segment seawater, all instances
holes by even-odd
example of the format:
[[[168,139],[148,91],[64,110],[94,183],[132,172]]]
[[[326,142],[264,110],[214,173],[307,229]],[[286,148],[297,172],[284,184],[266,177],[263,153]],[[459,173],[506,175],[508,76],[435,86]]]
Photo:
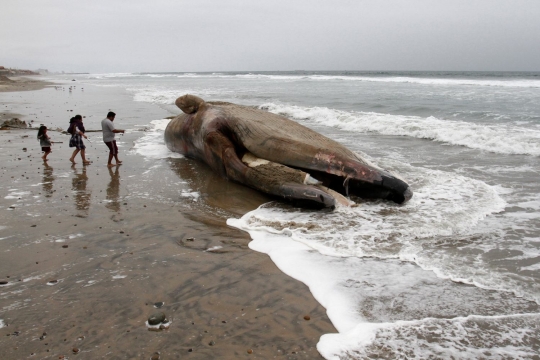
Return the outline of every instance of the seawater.
[[[208,100],[228,101],[261,108],[290,118],[344,144],[376,164],[400,175],[411,185],[415,196],[403,206],[382,201],[366,202],[357,199],[358,208],[337,208],[334,212],[301,210],[278,202],[270,202],[238,218],[228,219],[228,224],[251,233],[251,249],[267,253],[283,272],[307,284],[314,296],[324,307],[339,333],[323,335],[318,345],[319,352],[327,359],[353,358],[538,358],[540,354],[540,169],[540,73],[402,72],[286,72],[90,74],[75,76],[80,83],[125,89],[136,102],[149,102],[177,114],[174,99],[188,92]],[[153,159],[175,156],[163,145],[163,132],[168,120],[156,119],[149,124],[133,122],[132,127],[149,126],[150,130],[137,141],[134,150]]]

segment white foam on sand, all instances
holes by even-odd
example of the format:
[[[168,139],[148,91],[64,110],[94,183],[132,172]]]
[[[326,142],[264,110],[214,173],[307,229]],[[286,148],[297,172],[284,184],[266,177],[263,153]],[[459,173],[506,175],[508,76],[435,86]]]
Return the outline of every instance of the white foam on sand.
[[[182,190],[181,195],[183,197],[188,197],[193,199],[193,201],[197,201],[199,199],[200,195],[200,193],[198,192],[194,192],[186,190]]]
[[[535,358],[538,354],[537,340],[540,333],[538,325],[540,318],[540,314],[516,314],[518,315],[485,317],[479,316],[460,317],[451,319],[440,319],[430,318],[414,321],[404,321],[393,323],[366,324],[360,325],[344,334],[324,334],[317,346],[320,353],[327,359],[346,359],[383,358],[387,359],[398,358],[444,359],[501,359],[505,358],[518,359],[524,359]]]
[[[146,131],[144,136],[136,140],[133,150],[137,154],[141,155],[147,159],[181,158],[184,158],[181,154],[170,151],[166,146],[164,140],[164,131],[167,125],[171,121],[168,119],[162,119],[160,120],[154,120],[150,122],[150,128]]]
[[[261,106],[265,110],[301,121],[312,121],[320,125],[338,128],[349,132],[368,133],[375,133],[385,135],[406,136],[430,140],[503,154],[518,154],[540,156],[540,130],[506,124],[486,125],[453,120],[440,119],[433,117],[404,116],[370,112],[346,111],[337,110],[324,107],[305,107],[283,104],[268,103]]]
[[[31,194],[30,192],[26,191],[19,191],[15,189],[14,190],[10,190],[10,193],[6,196],[3,198],[8,199],[19,199],[27,195]]]
[[[4,321],[1,319],[0,320],[0,328],[3,328],[5,325]]]

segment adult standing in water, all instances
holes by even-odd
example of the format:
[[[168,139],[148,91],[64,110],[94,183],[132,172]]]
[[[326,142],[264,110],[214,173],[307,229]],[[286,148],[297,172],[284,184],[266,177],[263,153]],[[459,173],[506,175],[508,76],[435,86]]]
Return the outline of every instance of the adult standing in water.
[[[116,165],[119,165],[123,162],[118,159],[118,149],[115,138],[115,133],[124,133],[126,130],[115,129],[113,122],[115,118],[116,114],[113,112],[108,112],[107,117],[101,122],[104,142],[110,150],[108,160],[107,166],[110,167],[114,166],[112,163],[113,156],[116,161]]]
[[[70,120],[70,125],[67,131],[72,134],[69,144],[69,147],[74,147],[76,148],[71,156],[70,160],[74,165],[76,156],[80,151],[82,160],[84,165],[89,165],[91,161],[87,161],[85,155],[85,151],[86,147],[83,142],[82,137],[87,138],[85,134],[85,130],[83,122],[81,115],[77,115]]]

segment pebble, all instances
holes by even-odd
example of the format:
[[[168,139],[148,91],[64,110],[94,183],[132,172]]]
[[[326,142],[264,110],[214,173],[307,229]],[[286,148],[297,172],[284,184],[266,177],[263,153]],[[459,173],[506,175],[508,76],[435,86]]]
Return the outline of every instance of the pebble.
[[[160,355],[159,352],[155,352],[157,353],[154,353],[150,359],[151,360],[158,360],[160,359]]]
[[[0,281],[0,285],[4,285],[8,284],[8,281]]]
[[[79,353],[80,349],[79,351],[79,348],[74,348],[73,347],[72,352],[75,354]]]
[[[309,315],[305,315],[304,318],[304,320],[309,321],[310,320],[310,316]]]
[[[212,339],[212,341],[210,341],[209,346],[211,346],[215,345],[215,343]]]
[[[252,349],[248,349],[247,352],[248,354],[252,354],[253,352],[253,350]]]
[[[158,312],[160,313],[155,313],[148,318],[148,321],[149,325],[157,325],[161,323],[165,320],[165,314],[162,312]]]
[[[155,304],[154,302],[154,307],[157,308],[161,308],[164,304],[164,302],[156,302]]]
[[[62,245],[62,248],[68,248],[68,245]]]

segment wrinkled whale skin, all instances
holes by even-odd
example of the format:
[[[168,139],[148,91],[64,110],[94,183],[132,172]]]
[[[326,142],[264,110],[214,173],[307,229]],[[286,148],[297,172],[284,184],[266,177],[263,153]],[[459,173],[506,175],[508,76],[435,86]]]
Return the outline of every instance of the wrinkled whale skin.
[[[409,185],[399,178],[371,164],[339,143],[284,117],[258,109],[224,102],[206,102],[201,98],[191,95],[183,95],[176,100],[176,105],[184,112],[171,120],[165,131],[165,143],[170,150],[206,163],[215,171],[230,179],[275,196],[290,200],[301,206],[331,207],[336,204],[336,192],[326,191],[330,188],[344,195],[355,195],[366,198],[380,198],[402,203],[410,199],[412,195]],[[311,177],[323,183],[315,184],[305,182]],[[263,162],[251,160],[257,158],[264,160]]]

